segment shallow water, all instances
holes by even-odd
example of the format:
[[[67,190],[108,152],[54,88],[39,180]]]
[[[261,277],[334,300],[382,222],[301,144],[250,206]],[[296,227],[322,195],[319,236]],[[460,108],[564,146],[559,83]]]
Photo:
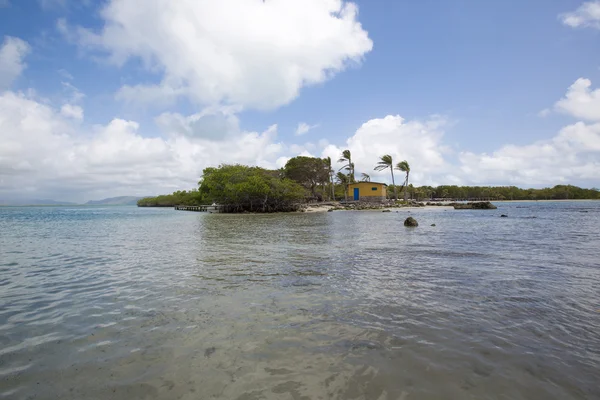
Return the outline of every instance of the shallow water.
[[[600,202],[532,203],[501,203],[498,210],[425,210],[392,212],[339,212],[314,214],[220,215],[125,207],[0,208],[0,398],[21,399],[394,399],[600,399]],[[401,223],[410,214],[420,222],[418,229],[405,228]]]

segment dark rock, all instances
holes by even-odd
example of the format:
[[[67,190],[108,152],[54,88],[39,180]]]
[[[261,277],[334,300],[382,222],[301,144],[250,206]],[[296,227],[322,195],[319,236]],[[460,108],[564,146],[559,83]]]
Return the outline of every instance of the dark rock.
[[[502,213],[501,218],[506,218],[509,216],[504,214],[503,214]]]
[[[435,224],[431,224],[432,227],[435,227],[437,225]]]
[[[404,222],[404,226],[409,227],[416,227],[418,226],[418,222],[412,217],[408,217]]]
[[[490,202],[486,202],[474,202],[463,204],[465,203],[460,203],[454,204],[454,209],[497,209],[497,207]]]
[[[391,212],[392,211],[388,209],[384,209],[383,211],[382,209],[382,212],[387,213],[387,212]]]
[[[328,209],[327,213],[328,212],[332,212],[335,210],[331,209]]]
[[[214,347],[210,347],[205,350],[204,355],[206,358],[210,358],[210,357],[214,352],[215,354],[216,348]]]

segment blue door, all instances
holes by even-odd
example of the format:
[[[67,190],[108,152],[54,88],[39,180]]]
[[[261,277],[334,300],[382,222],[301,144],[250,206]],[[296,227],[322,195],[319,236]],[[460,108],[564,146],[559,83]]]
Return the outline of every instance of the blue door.
[[[357,201],[359,200],[359,188],[354,188],[354,200]]]

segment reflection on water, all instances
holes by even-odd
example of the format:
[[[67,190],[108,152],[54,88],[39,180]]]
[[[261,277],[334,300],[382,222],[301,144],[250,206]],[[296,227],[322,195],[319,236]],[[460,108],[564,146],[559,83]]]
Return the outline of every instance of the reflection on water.
[[[598,259],[600,203],[504,203],[495,211],[412,210],[421,226],[409,230],[401,224],[409,213],[341,212],[317,214],[213,215],[124,207],[102,208],[0,208],[0,397],[15,399],[210,399],[505,399],[599,399],[598,372],[600,365],[600,263]]]

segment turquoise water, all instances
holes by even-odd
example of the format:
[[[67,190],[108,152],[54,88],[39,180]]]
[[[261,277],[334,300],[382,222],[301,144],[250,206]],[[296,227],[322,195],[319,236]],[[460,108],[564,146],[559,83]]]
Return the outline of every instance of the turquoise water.
[[[600,395],[600,202],[536,203],[501,203],[496,211],[434,209],[393,212],[339,212],[314,214],[222,215],[129,207],[0,208],[0,398],[21,399],[448,399],[599,399]],[[404,228],[402,221],[410,214],[421,223],[416,229]]]

